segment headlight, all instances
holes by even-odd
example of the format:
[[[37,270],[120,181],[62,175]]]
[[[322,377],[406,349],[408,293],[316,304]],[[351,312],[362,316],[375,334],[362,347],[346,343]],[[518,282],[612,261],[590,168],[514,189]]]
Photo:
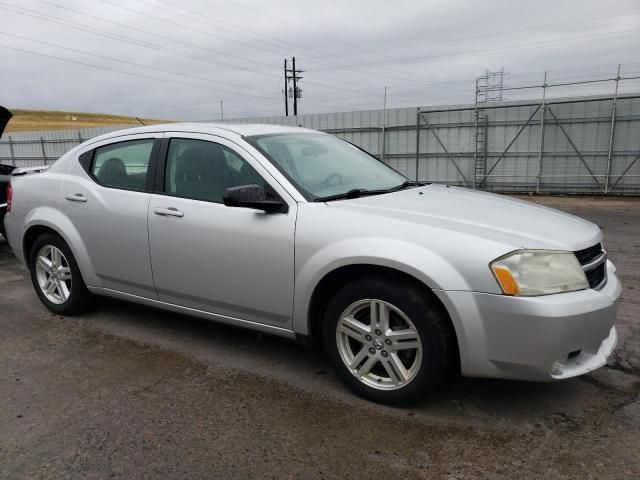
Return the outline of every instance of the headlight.
[[[573,252],[538,250],[519,250],[493,261],[490,266],[504,294],[520,296],[536,296],[587,289],[589,285],[584,272]]]

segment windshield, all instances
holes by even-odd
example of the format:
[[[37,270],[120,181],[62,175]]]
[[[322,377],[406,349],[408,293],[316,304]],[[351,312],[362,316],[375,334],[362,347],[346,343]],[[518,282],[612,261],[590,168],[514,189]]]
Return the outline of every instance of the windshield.
[[[287,176],[308,200],[314,200],[358,190],[375,191],[391,189],[406,182],[407,178],[377,159],[347,142],[330,135],[315,133],[293,133],[256,136],[244,138],[257,148],[283,173]]]

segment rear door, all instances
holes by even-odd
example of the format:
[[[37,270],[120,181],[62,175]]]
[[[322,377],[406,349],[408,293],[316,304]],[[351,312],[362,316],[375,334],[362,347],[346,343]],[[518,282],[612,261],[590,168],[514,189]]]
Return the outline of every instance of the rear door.
[[[74,163],[62,187],[62,211],[71,221],[77,230],[87,251],[94,270],[100,281],[101,285],[91,285],[150,298],[157,298],[153,284],[149,251],[147,224],[147,214],[154,174],[153,159],[159,147],[161,134],[146,134],[119,137],[90,147],[80,155],[79,161]]]
[[[149,206],[149,238],[155,284],[160,300],[236,319],[290,329],[293,297],[294,265],[294,234],[297,204],[254,158],[233,142],[217,136],[177,133],[167,135],[158,167],[159,180]],[[255,183],[264,185],[288,204],[288,213],[268,213],[253,209],[228,207],[223,204],[223,192],[228,187]]]

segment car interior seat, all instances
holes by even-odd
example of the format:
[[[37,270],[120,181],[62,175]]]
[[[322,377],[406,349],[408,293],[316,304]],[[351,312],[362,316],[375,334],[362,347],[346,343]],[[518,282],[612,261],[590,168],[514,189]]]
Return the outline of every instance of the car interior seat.
[[[127,187],[128,185],[128,175],[123,160],[117,157],[111,157],[104,162],[100,168],[96,176],[100,182],[110,186]]]

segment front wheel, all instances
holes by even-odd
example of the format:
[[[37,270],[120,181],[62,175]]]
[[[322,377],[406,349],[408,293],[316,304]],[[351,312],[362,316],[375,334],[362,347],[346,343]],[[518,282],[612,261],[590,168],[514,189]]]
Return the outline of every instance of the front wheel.
[[[374,278],[362,278],[347,284],[336,293],[327,306],[323,327],[324,345],[338,375],[358,395],[380,403],[391,404],[407,404],[417,400],[437,384],[441,382],[448,370],[452,359],[453,343],[451,328],[445,313],[421,287],[409,281],[396,281]]]
[[[57,314],[68,315],[80,313],[85,310],[91,305],[92,297],[83,280],[75,259],[70,249],[63,239],[54,234],[46,233],[37,238],[31,249],[29,260],[30,271],[33,285],[40,299],[47,308]]]

